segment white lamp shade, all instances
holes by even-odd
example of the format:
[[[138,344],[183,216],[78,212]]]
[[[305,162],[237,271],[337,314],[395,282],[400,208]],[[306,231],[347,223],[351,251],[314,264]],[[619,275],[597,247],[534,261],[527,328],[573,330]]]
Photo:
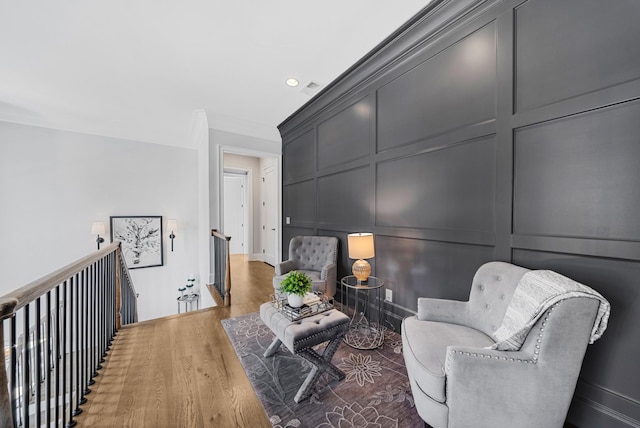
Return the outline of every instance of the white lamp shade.
[[[103,222],[93,222],[91,229],[91,234],[96,235],[104,235],[106,232],[105,223]]]
[[[177,220],[173,219],[169,219],[167,222],[167,229],[172,232],[174,232],[178,230],[178,227]]]
[[[348,248],[349,258],[354,259],[367,259],[375,257],[374,241],[374,237],[372,233],[354,233],[348,235]]]

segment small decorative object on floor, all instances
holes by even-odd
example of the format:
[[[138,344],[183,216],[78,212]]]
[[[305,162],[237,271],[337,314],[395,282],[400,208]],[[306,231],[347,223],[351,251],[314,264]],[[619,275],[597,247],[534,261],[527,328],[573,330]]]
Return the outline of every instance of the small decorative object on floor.
[[[305,294],[311,291],[312,285],[311,279],[304,272],[296,271],[291,271],[281,283],[280,288],[282,292],[288,293],[288,301],[290,306],[296,308],[301,307],[304,303],[304,298]]]
[[[195,276],[192,274],[190,274],[187,280],[186,288],[187,288],[189,296],[190,295],[194,294],[193,288],[195,283]]]

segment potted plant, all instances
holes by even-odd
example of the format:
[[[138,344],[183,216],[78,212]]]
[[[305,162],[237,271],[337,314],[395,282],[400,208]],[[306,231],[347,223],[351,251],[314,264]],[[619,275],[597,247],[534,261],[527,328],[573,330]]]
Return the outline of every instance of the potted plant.
[[[311,278],[303,272],[295,271],[291,271],[284,279],[281,283],[280,290],[288,294],[288,302],[291,307],[301,307],[303,304],[303,298],[305,294],[311,291],[312,287]]]

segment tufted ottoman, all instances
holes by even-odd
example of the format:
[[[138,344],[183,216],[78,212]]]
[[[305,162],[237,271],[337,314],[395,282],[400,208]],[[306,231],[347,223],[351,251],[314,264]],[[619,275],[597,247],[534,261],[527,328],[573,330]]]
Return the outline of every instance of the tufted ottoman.
[[[313,368],[294,397],[294,401],[298,403],[310,396],[316,383],[322,374],[326,372],[338,381],[344,379],[345,374],[330,362],[348,328],[350,319],[347,315],[335,309],[323,312],[316,315],[295,321],[291,321],[276,309],[271,303],[267,302],[260,306],[260,316],[263,322],[269,327],[276,337],[264,354],[264,357],[271,357],[277,352],[281,344],[285,345],[291,353],[301,356],[313,364]],[[329,340],[322,355],[318,354],[312,347]]]

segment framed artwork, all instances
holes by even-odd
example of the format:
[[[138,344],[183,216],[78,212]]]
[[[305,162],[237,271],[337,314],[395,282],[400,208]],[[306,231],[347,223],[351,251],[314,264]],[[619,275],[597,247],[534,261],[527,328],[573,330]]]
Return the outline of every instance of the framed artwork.
[[[110,216],[111,228],[111,241],[121,241],[123,256],[129,269],[163,266],[162,226],[162,216]]]

